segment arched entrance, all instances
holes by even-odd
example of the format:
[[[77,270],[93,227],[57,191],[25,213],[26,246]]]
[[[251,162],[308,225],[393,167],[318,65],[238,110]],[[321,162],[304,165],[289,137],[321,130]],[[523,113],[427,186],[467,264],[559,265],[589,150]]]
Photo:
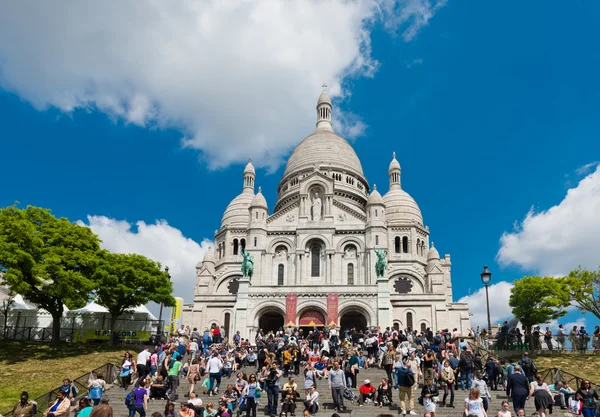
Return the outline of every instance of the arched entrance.
[[[355,311],[348,311],[341,316],[340,323],[341,332],[344,332],[345,330],[354,328],[357,330],[366,330],[367,326],[367,320],[365,316],[361,312]]]
[[[299,327],[303,328],[307,328],[307,330],[313,330],[315,326],[321,329],[325,324],[325,319],[322,313],[316,310],[305,310],[301,315],[299,321]],[[304,333],[306,334],[307,332],[305,329]]]
[[[258,324],[259,328],[263,329],[265,334],[271,331],[275,332],[284,326],[284,319],[283,315],[278,312],[274,311],[267,311],[260,316]]]

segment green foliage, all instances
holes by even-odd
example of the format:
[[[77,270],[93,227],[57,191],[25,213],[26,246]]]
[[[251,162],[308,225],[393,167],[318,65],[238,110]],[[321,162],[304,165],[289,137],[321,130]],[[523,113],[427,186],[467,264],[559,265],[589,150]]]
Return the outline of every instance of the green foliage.
[[[98,264],[92,277],[96,286],[95,293],[97,297],[96,302],[107,308],[111,315],[110,331],[114,336],[114,328],[117,318],[124,313],[140,305],[144,305],[150,301],[171,306],[175,305],[175,299],[171,296],[172,284],[169,279],[167,272],[161,270],[160,264],[137,254],[115,254],[103,250],[98,257]]]
[[[593,314],[600,319],[600,269],[597,271],[591,271],[579,268],[570,272],[566,278],[567,288],[570,295],[577,305],[579,309],[584,313],[589,312]]]
[[[31,206],[21,210],[15,206],[0,209],[0,265],[5,271],[2,281],[11,290],[22,295],[25,299],[47,310],[53,316],[53,344],[59,341],[60,321],[64,309],[63,304],[71,309],[83,307],[86,303],[90,293],[94,288],[94,282],[90,279],[96,263],[96,254],[99,249],[99,238],[88,228],[71,223],[67,218],[57,218],[51,214],[50,210]]]
[[[562,278],[532,276],[523,278],[514,282],[514,286],[511,290],[511,295],[509,301],[513,313],[523,325],[529,328],[534,325],[542,323],[546,323],[551,320],[560,318],[566,314],[566,309],[569,305],[571,300],[566,285],[566,280]]]

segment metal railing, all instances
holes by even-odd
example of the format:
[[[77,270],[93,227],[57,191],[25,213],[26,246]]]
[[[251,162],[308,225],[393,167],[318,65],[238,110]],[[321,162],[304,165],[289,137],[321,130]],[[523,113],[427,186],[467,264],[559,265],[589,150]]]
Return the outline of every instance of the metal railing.
[[[516,337],[513,334],[506,337],[498,335],[488,338],[478,337],[478,346],[488,349],[501,350],[516,350],[539,351],[578,351],[583,352],[600,351],[600,336],[594,335],[561,336],[553,335],[551,339],[546,339],[542,333],[538,338],[531,339],[527,336]]]
[[[111,363],[107,363],[99,367],[90,371],[85,374],[73,379],[72,383],[78,391],[76,398],[77,402],[81,398],[87,397],[88,393],[88,385],[90,374],[98,375],[102,374],[107,383],[112,384],[118,379],[119,371],[119,367],[116,365]],[[33,399],[37,404],[37,412],[40,416],[56,399],[60,382],[57,383],[57,388]],[[5,412],[0,412],[0,414],[6,417],[13,417],[12,410]],[[15,398],[15,404],[19,399]]]
[[[42,327],[6,327],[0,326],[0,340],[36,341],[45,342],[51,341],[52,337],[52,328]],[[61,329],[60,334],[60,341],[72,341],[74,337],[76,330],[72,329]]]

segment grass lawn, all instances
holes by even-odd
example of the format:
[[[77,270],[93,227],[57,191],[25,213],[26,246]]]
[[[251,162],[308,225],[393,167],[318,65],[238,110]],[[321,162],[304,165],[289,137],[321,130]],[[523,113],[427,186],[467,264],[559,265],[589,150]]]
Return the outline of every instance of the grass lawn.
[[[56,348],[43,343],[3,341],[0,344],[0,414],[10,411],[19,398],[21,391],[28,391],[32,399],[60,386],[64,377],[74,379],[92,370],[109,362],[120,364],[125,351],[129,350],[133,353],[137,353],[140,348],[135,346],[125,346],[70,344],[63,344]]]
[[[586,378],[593,382],[600,384],[600,357],[599,355],[576,355],[537,356],[533,358],[538,369],[542,370],[555,367],[574,375]]]

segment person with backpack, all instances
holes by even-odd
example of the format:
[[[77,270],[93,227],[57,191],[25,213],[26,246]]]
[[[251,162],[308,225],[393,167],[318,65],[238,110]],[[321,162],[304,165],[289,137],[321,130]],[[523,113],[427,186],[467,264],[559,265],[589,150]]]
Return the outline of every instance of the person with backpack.
[[[528,356],[528,352],[524,352],[522,359],[518,362],[524,374],[530,383],[533,382],[535,374],[537,373],[537,368],[533,360]]]
[[[474,360],[472,355],[465,346],[462,350],[461,356],[459,362],[460,376],[460,380],[461,390],[465,391],[465,380],[466,382],[466,389],[469,390],[471,389],[472,380],[472,376],[475,369]]]
[[[400,404],[403,415],[406,415],[407,407],[405,400],[408,399],[408,410],[411,415],[416,415],[414,408],[414,392],[413,387],[416,383],[416,374],[412,371],[410,360],[403,361],[403,366],[397,369]]]
[[[128,405],[129,411],[129,417],[135,417],[136,411],[140,417],[146,417],[146,414],[148,406],[148,392],[146,389],[146,381],[141,380],[138,387],[137,385],[126,398],[126,405]]]

